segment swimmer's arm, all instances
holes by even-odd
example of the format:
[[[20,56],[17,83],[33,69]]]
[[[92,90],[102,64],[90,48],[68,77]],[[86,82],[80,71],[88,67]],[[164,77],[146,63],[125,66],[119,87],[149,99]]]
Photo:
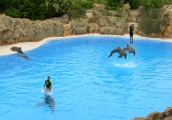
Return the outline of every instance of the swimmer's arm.
[[[45,81],[43,89],[44,87],[45,89],[46,83],[46,81]]]

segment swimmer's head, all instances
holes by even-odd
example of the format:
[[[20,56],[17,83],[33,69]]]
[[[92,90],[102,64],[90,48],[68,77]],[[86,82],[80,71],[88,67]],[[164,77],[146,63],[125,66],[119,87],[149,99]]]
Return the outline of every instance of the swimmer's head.
[[[50,76],[49,77],[48,75],[47,80],[50,80]]]

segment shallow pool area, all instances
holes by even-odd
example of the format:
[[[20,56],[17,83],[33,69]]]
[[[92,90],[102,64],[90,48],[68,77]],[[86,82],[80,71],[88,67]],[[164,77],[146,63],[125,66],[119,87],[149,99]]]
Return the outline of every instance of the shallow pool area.
[[[89,36],[88,37],[68,38],[61,40],[53,40],[35,49],[25,52],[31,60],[26,60],[13,54],[5,56],[0,56],[0,95],[1,93],[0,102],[0,119],[3,120],[130,120],[135,117],[145,117],[151,112],[157,111],[160,112],[164,111],[169,106],[171,106],[172,92],[172,74],[172,43],[153,40],[135,39],[134,44],[130,44],[136,51],[136,57],[132,54],[128,54],[127,59],[121,58],[117,58],[119,54],[113,54],[113,56],[109,58],[108,57],[111,51],[119,46],[124,49],[129,42],[128,38]],[[51,95],[47,95],[41,91],[47,76],[51,76],[51,80],[53,85],[53,92]]]

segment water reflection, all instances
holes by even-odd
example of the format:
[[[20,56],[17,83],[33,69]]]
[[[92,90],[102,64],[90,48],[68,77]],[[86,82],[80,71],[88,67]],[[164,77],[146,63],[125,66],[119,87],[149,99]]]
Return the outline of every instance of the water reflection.
[[[45,95],[45,97],[43,97],[44,101],[37,104],[35,105],[38,106],[43,106],[48,105],[49,109],[53,112],[51,113],[54,113],[55,103],[54,99],[49,95]]]

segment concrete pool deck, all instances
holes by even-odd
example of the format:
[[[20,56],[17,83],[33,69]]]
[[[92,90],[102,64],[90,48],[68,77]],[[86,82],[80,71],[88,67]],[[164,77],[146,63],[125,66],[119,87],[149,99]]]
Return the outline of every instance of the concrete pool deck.
[[[79,37],[92,36],[105,36],[112,37],[116,38],[114,37],[123,38],[128,38],[129,40],[129,34],[119,35],[104,35],[96,33],[95,34],[91,34],[77,35],[72,36],[60,37],[49,37],[37,42],[24,42],[10,45],[0,46],[0,56],[8,55],[11,54],[15,54],[16,52],[11,51],[10,48],[15,46],[17,47],[21,47],[23,51],[23,52],[34,49],[44,44],[49,41],[54,40],[60,40],[68,38],[75,38]],[[159,40],[165,42],[172,42],[172,39],[166,38],[153,38],[143,37],[138,35],[134,35],[134,38],[140,38],[150,40]]]

